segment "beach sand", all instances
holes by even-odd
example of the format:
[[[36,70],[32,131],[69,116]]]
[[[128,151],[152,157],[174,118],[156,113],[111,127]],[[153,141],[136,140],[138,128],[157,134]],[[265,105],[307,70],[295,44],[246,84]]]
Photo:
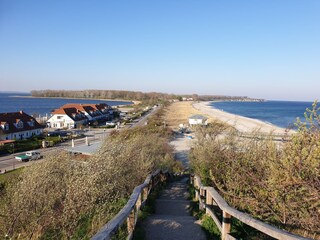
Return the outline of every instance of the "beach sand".
[[[209,117],[209,123],[211,119],[215,119],[229,124],[235,127],[239,131],[248,133],[253,131],[258,130],[263,133],[269,134],[270,133],[277,135],[282,135],[286,133],[286,129],[278,127],[274,125],[261,121],[262,120],[253,119],[237,115],[229,113],[216,109],[212,108],[209,104],[211,102],[198,102],[191,105],[205,116]],[[290,129],[289,133],[293,133],[294,131]]]

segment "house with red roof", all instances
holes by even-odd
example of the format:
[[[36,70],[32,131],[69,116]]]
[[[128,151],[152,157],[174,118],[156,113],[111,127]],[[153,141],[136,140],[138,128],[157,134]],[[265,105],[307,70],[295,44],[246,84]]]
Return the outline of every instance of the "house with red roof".
[[[0,140],[21,140],[25,139],[42,134],[43,130],[43,126],[40,125],[36,120],[36,119],[22,111],[18,112],[2,113],[0,113]]]
[[[111,116],[112,112],[112,108],[108,105],[104,103],[98,104],[66,104],[52,112],[52,116],[47,122],[48,127],[55,128],[76,128],[80,126],[80,125],[84,125],[90,122],[107,120]]]

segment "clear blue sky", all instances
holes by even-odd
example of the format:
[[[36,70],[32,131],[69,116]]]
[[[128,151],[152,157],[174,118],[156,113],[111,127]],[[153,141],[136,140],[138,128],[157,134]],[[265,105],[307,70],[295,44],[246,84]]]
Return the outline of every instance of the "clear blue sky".
[[[102,89],[154,91],[180,94],[185,93],[235,95],[243,95],[268,99],[313,100],[320,98],[320,0],[285,0],[207,1],[181,0],[141,1],[137,0],[69,1],[0,0],[0,91],[28,91],[34,89]]]

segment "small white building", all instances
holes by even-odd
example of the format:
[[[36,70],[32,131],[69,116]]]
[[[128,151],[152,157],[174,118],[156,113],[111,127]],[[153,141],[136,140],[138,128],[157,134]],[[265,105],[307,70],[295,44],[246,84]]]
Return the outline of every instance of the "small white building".
[[[21,140],[29,138],[35,136],[39,135],[43,132],[43,128],[36,120],[36,119],[22,111],[18,112],[4,113],[0,113],[0,140]]]
[[[202,115],[196,114],[197,115],[193,115],[189,117],[189,124],[190,126],[195,125],[207,125],[208,123],[208,118],[206,118],[206,117]]]

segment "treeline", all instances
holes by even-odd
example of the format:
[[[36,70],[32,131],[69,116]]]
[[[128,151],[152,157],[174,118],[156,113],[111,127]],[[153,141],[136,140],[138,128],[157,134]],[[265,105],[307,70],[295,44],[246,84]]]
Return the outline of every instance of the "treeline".
[[[31,95],[35,97],[50,97],[73,98],[77,98],[100,99],[113,99],[134,100],[141,101],[145,100],[149,100],[153,99],[158,100],[158,99],[165,100],[175,99],[176,97],[175,95],[153,92],[147,93],[130,91],[106,90],[82,90],[76,91],[72,90],[31,90]]]
[[[160,112],[155,115],[147,126],[120,131],[115,131],[106,139],[98,153],[86,159],[73,159],[69,154],[54,154],[44,161],[29,166],[18,176],[0,186],[0,239],[88,239],[93,235],[124,206],[134,187],[142,183],[148,174],[159,168],[173,171],[181,166],[173,158],[172,148],[168,143],[171,136],[171,131],[163,126]]]
[[[32,90],[30,94],[34,97],[50,97],[73,98],[77,98],[100,99],[121,99],[125,100],[146,101],[156,101],[163,100],[161,101],[191,99],[195,101],[202,101],[225,100],[252,100],[245,96],[233,96],[211,95],[200,95],[196,94],[186,95],[180,95],[152,92],[146,93],[138,91],[131,91],[109,90],[81,90],[77,91],[73,90]]]
[[[288,136],[282,143],[273,141],[271,136],[267,140],[258,132],[254,133],[252,138],[243,139],[233,128],[217,123],[206,128],[200,128],[197,132],[197,143],[192,147],[191,157],[192,169],[209,185],[214,186],[227,201],[231,205],[264,221],[298,234],[315,239],[320,239],[320,126],[320,117],[318,113],[320,109],[314,104],[312,109],[307,111],[306,116],[307,123],[297,122],[298,132],[292,136]],[[245,239],[253,239],[249,232]]]

